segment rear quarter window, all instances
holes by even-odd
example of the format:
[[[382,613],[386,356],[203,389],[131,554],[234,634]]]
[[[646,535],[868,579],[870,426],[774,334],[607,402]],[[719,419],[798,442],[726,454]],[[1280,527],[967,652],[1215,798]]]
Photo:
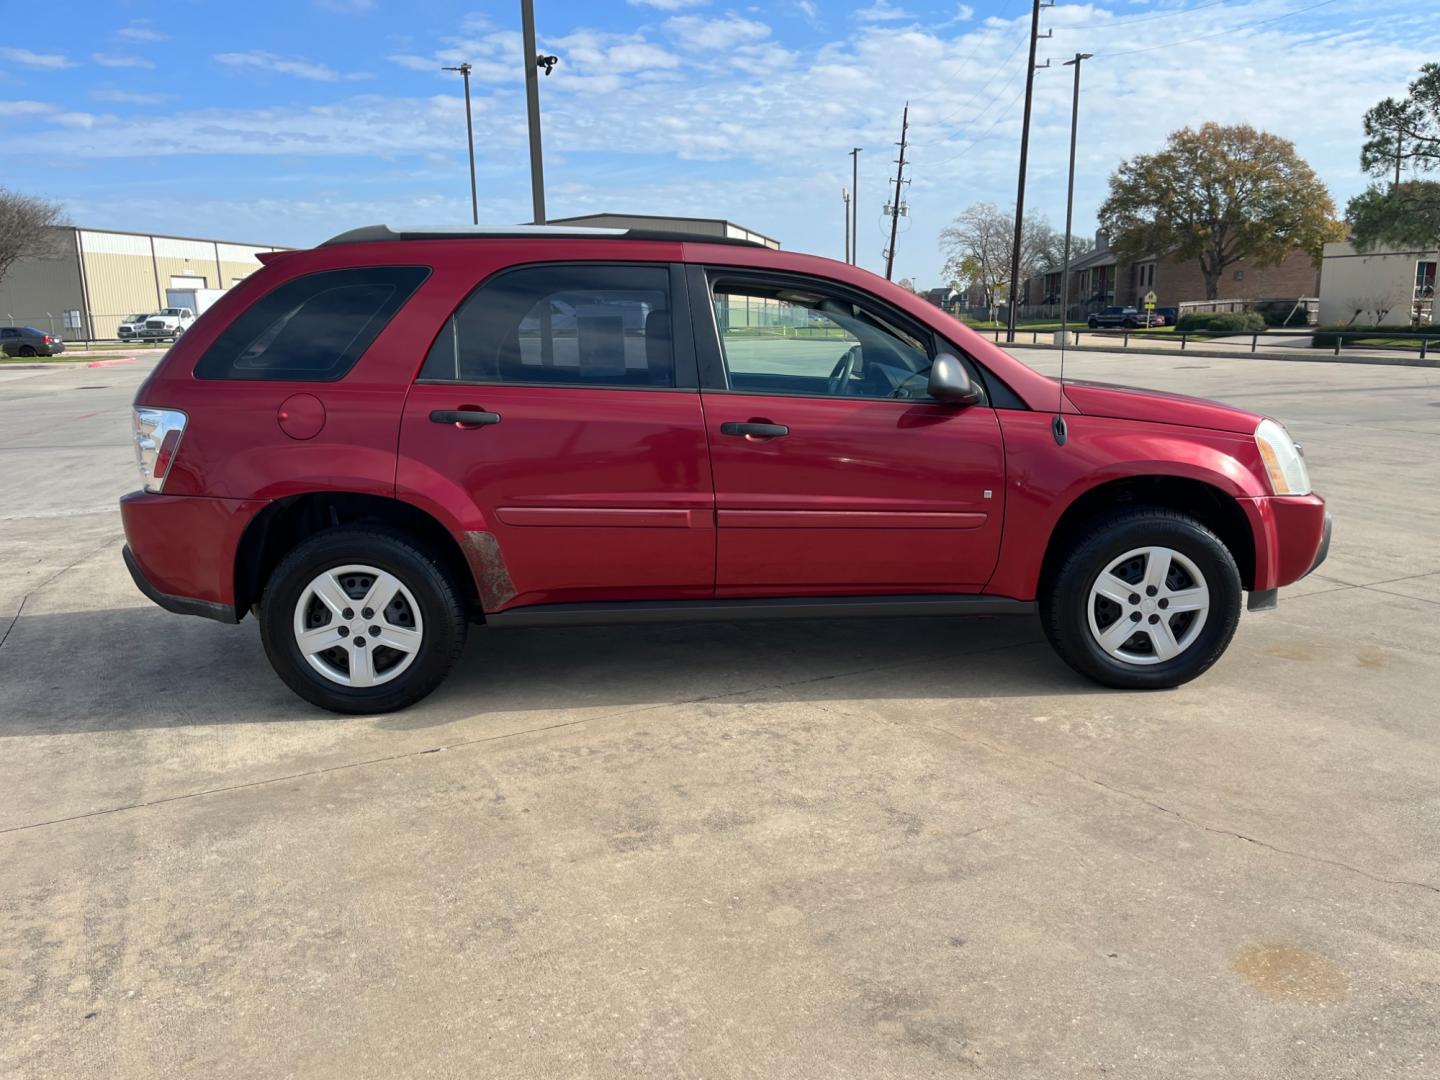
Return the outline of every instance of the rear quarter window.
[[[260,298],[238,317],[212,343],[195,366],[196,378],[219,380],[331,381],[342,379],[429,274],[429,268],[416,266],[365,267],[319,272],[290,280]]]

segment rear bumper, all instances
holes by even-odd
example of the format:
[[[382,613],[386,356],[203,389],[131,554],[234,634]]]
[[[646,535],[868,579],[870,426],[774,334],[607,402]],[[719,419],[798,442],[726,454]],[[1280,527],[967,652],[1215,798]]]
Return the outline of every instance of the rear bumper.
[[[140,591],[165,610],[236,623],[243,616],[234,603],[236,553],[246,527],[266,502],[262,500],[237,500],[158,494],[138,490],[122,497],[120,507],[127,542],[124,552],[125,562]]]

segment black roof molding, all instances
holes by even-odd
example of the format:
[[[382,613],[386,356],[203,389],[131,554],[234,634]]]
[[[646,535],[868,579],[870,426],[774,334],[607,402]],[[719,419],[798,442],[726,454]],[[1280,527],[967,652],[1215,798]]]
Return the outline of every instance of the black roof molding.
[[[764,247],[762,243],[745,239],[663,230],[550,225],[427,227],[423,226],[397,227],[382,224],[356,228],[337,235],[323,242],[318,246],[331,246],[343,244],[446,239],[516,239],[525,238],[620,239],[683,242]]]

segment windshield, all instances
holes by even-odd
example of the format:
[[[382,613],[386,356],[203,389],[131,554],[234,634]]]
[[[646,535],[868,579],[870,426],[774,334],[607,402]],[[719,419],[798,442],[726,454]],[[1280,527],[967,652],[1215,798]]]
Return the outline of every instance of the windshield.
[[[133,322],[140,321],[148,317],[148,313],[137,313],[126,316],[123,321],[128,322]]]

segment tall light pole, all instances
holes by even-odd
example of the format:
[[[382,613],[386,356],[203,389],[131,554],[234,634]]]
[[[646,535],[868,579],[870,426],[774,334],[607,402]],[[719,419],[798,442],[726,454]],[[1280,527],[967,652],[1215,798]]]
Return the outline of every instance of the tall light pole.
[[[1053,6],[1053,1],[1044,4],[1041,0],[1032,0],[1032,15],[1019,162],[1013,245],[1011,265],[1006,341],[1014,343],[1017,318],[1023,225],[1023,218],[1029,134],[1032,111],[1036,48],[1039,37],[1038,23],[1041,6]]]
[[[1073,209],[1073,198],[1078,125],[1081,65],[1083,60],[1091,58],[1093,54],[1077,53],[1072,60],[1066,61],[1064,66],[1074,66],[1074,83],[1067,191],[1065,231],[1063,244],[1061,306],[1061,340],[1068,345],[1068,295],[1070,274],[1069,270]]]
[[[842,197],[844,205],[844,258],[846,263],[850,263],[852,259],[851,254],[851,223],[850,208],[851,198],[849,190],[842,188]]]
[[[463,75],[467,126],[467,142],[468,146],[472,203],[472,222],[478,226],[478,205],[473,137],[473,128],[471,107],[470,80],[471,66],[467,61],[455,67],[445,67],[441,70],[459,72]]]
[[[533,210],[533,224],[546,223],[540,113],[538,93],[538,69],[544,67],[547,77],[558,61],[554,56],[542,56],[537,52],[533,5],[533,0],[520,0],[523,29],[523,61],[525,69]]]
[[[848,261],[853,265],[858,263],[858,245],[859,241],[858,226],[858,155],[864,148],[856,147],[849,153],[852,158],[852,181],[850,210],[851,214],[850,222],[851,242],[851,252]]]

